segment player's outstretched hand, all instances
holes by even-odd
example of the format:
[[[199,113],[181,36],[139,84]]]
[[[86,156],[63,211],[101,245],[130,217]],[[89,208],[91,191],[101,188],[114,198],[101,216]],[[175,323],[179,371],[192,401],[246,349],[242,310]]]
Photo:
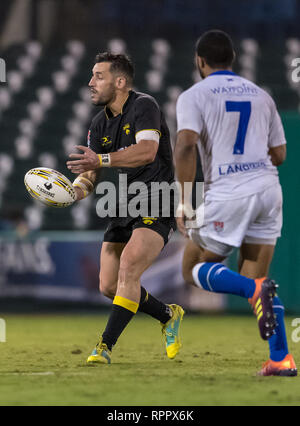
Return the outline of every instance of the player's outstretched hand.
[[[188,238],[186,226],[185,228],[185,217],[183,216],[181,217],[177,217],[177,225],[178,229],[185,238]]]
[[[188,233],[187,224],[187,220],[195,220],[196,218],[195,213],[191,205],[185,204],[187,205],[181,204],[179,204],[176,214],[177,225],[178,229],[182,234],[185,238],[189,238]]]
[[[83,153],[75,153],[68,156],[74,161],[68,161],[67,166],[70,171],[75,174],[81,174],[89,171],[98,169],[100,167],[100,163],[98,155],[93,151],[89,148],[84,146],[76,146],[77,149]]]

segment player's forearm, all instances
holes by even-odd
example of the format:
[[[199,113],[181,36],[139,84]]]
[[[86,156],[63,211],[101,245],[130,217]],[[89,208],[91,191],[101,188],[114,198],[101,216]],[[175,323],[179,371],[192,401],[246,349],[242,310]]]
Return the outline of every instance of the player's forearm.
[[[87,179],[92,182],[92,183],[94,187],[100,182],[102,171],[101,169],[96,169],[98,170],[92,170],[84,173],[79,176]]]
[[[191,146],[192,145],[186,146],[181,144],[177,144],[175,151],[175,155],[176,173],[177,179],[181,186],[182,190],[182,203],[184,203],[184,200],[189,200],[191,196],[192,185],[187,186],[185,183],[193,183],[196,177],[197,159],[197,149],[195,145]],[[188,193],[185,191],[189,191]]]
[[[135,168],[153,163],[155,160],[159,144],[154,140],[141,140],[138,144],[131,146],[124,150],[107,154],[97,154],[89,148],[82,146],[77,146],[78,150],[85,152],[82,154],[70,154],[71,161],[66,162],[68,167],[74,174],[83,175],[86,173],[94,173],[92,171],[98,171],[98,170],[106,167],[123,168]],[[91,174],[92,178],[95,179],[94,174]]]
[[[99,170],[93,170],[80,174],[73,183],[77,196],[77,201],[79,201],[87,197],[93,193],[98,182],[99,182],[101,173],[101,169],[97,169]]]
[[[121,168],[135,168],[147,165],[152,163],[155,159],[157,153],[157,149],[156,142],[150,141],[145,141],[127,148],[127,149],[121,151],[115,152],[110,154],[110,167]]]

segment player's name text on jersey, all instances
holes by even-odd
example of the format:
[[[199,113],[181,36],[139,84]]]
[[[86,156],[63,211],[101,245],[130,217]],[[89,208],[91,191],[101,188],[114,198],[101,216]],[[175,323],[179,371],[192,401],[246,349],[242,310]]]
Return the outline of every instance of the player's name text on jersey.
[[[6,322],[5,320],[0,318],[0,343],[5,343],[6,341]]]
[[[221,165],[219,167],[219,175],[221,176],[225,176],[232,175],[238,173],[252,172],[267,167],[266,163],[263,161],[257,161],[259,162],[238,163],[227,164]]]
[[[0,83],[6,83],[6,63],[4,59],[0,58]]]
[[[227,94],[234,95],[258,95],[259,93],[258,89],[253,86],[248,85],[244,83],[242,85],[234,86],[221,86],[213,88],[210,89],[213,94],[218,95],[225,95],[223,94],[229,95]]]

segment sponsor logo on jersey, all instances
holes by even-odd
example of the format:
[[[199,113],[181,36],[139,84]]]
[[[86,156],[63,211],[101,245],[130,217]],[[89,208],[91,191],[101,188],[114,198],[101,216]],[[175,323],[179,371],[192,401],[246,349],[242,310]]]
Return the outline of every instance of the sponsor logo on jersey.
[[[143,217],[142,220],[143,218],[143,223],[147,225],[151,225],[156,221],[159,219],[152,217]]]
[[[259,93],[258,89],[253,86],[250,86],[244,83],[242,85],[234,86],[226,86],[221,87],[221,86],[210,89],[213,94],[218,95],[226,94],[229,95],[258,95]]]
[[[237,173],[241,173],[255,171],[259,169],[266,168],[267,166],[265,162],[263,161],[257,161],[259,162],[240,163],[236,163],[220,165],[219,168],[219,175],[221,176],[225,176],[232,175]]]
[[[214,223],[214,227],[215,231],[219,233],[223,231],[224,229],[224,222],[219,222],[215,221]]]
[[[111,136],[108,136],[101,138],[102,142],[102,147],[104,147],[110,145],[112,142],[111,138],[109,137]]]
[[[123,131],[125,132],[127,136],[129,136],[131,132],[130,128],[130,124],[129,123],[127,124],[123,127]]]

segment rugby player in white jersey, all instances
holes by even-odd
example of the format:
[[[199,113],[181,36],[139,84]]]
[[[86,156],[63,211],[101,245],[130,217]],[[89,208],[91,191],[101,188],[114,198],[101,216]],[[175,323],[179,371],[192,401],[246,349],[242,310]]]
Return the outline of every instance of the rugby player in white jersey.
[[[196,174],[197,146],[200,154],[204,177],[205,191],[204,204],[197,209],[197,225],[190,228],[186,219],[192,207],[186,202],[190,194],[184,194],[177,215],[178,228],[189,240],[184,254],[183,273],[186,281],[210,292],[233,294],[248,299],[257,317],[261,337],[269,342],[270,358],[264,365],[260,375],[297,376],[297,370],[293,357],[289,354],[284,322],[284,308],[276,293],[276,282],[267,279],[277,240],[281,236],[282,220],[282,192],[277,169],[286,159],[286,142],[283,127],[273,99],[260,87],[232,72],[235,54],[231,38],[222,31],[214,30],[206,33],[198,40],[196,50],[196,63],[203,80],[186,91],[179,97],[177,108],[178,134],[175,152],[177,178],[183,188],[185,182],[194,182]],[[240,248],[239,274],[229,270],[222,263],[232,252],[234,248]]]

